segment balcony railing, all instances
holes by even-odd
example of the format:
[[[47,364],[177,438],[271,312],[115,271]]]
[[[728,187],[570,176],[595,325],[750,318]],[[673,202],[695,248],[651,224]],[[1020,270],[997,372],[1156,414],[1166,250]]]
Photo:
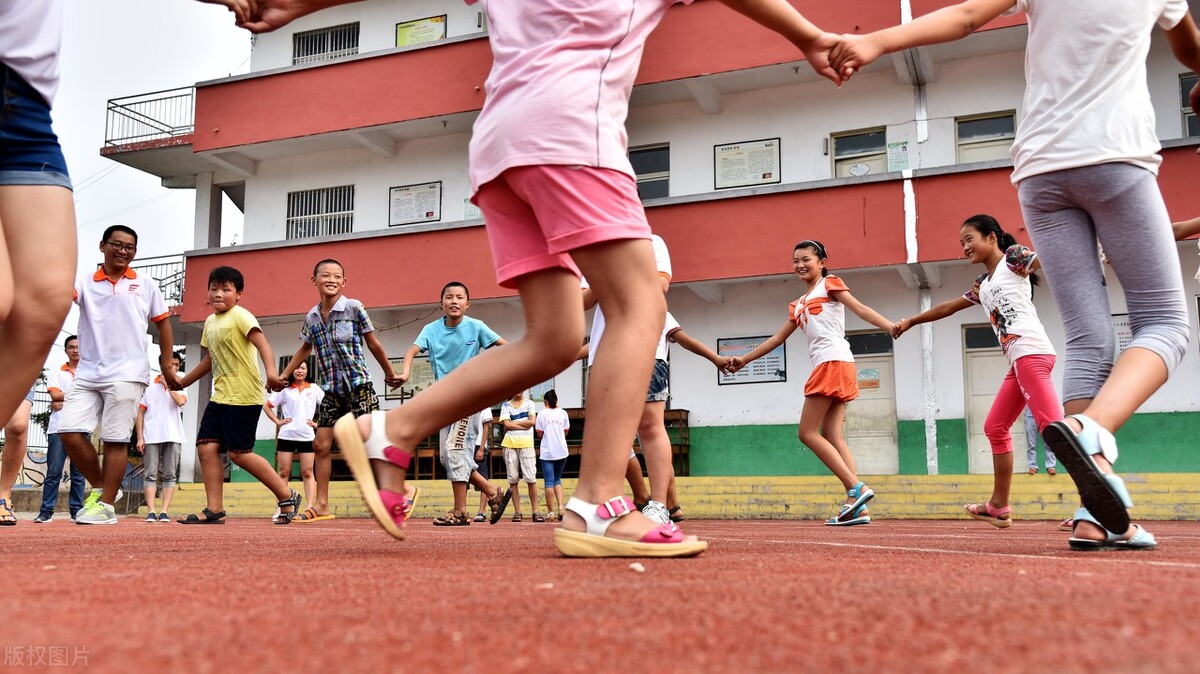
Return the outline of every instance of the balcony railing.
[[[136,260],[132,267],[141,273],[148,275],[156,281],[168,306],[177,306],[182,304],[184,285],[184,261],[182,255],[170,255]]]
[[[105,146],[120,146],[187,135],[194,131],[194,86],[108,100],[107,110]]]

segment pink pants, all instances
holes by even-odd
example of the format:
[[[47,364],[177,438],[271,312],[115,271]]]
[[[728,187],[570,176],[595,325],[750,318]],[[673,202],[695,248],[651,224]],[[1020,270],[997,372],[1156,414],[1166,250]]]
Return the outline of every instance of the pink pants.
[[[1010,429],[1025,407],[1030,407],[1040,433],[1048,424],[1064,419],[1063,409],[1053,386],[1051,375],[1055,362],[1055,356],[1047,354],[1036,354],[1018,358],[1003,381],[984,424],[984,431],[990,443],[993,455],[1013,452]]]

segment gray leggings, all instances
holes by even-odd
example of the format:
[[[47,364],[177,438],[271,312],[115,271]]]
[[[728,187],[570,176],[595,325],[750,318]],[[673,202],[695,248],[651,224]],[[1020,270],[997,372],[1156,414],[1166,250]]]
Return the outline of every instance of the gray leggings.
[[[1148,349],[1161,357],[1170,373],[1184,355],[1190,334],[1179,260],[1168,215],[1153,173],[1129,163],[1109,163],[1036,175],[1019,182],[1018,193],[1024,218],[1050,287],[1061,313],[1066,339],[1063,401],[1094,398],[1111,372],[1116,347],[1106,288],[1096,243],[1098,239],[1124,291],[1133,337],[1130,346]]]

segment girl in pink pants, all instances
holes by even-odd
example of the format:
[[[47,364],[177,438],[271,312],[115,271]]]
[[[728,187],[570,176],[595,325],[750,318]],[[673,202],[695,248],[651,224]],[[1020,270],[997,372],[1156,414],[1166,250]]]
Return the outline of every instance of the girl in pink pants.
[[[1034,273],[1040,266],[1036,253],[1017,243],[990,215],[976,215],[966,220],[960,231],[960,241],[964,254],[971,262],[983,265],[987,271],[977,278],[972,289],[960,297],[941,303],[914,317],[901,320],[892,327],[893,336],[898,337],[914,325],[944,318],[976,304],[982,306],[1011,366],[1001,385],[985,422],[985,433],[991,445],[994,469],[994,490],[989,502],[968,504],[963,507],[969,516],[1001,528],[1012,526],[1011,509],[1008,503],[1013,469],[1013,451],[1009,430],[1026,406],[1030,408],[1040,431],[1049,424],[1063,419],[1062,407],[1052,384],[1051,373],[1055,363],[1055,354],[1032,302],[1032,287],[1038,280]]]

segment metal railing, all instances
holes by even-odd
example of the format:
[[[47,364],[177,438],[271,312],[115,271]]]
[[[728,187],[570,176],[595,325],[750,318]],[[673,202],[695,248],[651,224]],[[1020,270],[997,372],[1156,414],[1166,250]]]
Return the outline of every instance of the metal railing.
[[[191,134],[194,128],[194,87],[186,87],[109,100],[107,106],[105,146],[118,146]]]
[[[135,270],[150,276],[156,281],[168,306],[176,306],[182,304],[184,285],[184,260],[182,255],[169,255],[135,260],[132,266]]]

